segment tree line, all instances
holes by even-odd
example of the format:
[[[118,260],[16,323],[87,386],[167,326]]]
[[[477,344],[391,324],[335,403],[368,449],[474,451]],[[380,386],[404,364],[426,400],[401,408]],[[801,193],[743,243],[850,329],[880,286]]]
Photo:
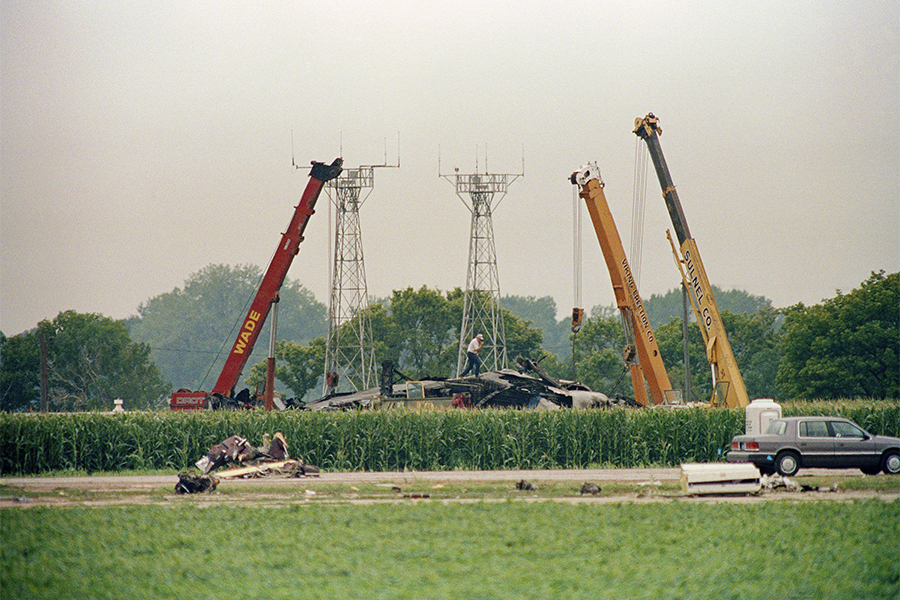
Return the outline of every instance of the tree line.
[[[40,394],[40,339],[44,340],[51,410],[109,410],[115,397],[126,398],[126,408],[164,407],[167,394],[174,389],[208,389],[220,370],[235,334],[233,329],[244,314],[262,275],[259,267],[211,265],[191,276],[183,287],[147,300],[132,318],[117,321],[101,315],[66,312],[26,333],[8,338],[0,332],[0,410],[38,410]],[[750,397],[826,399],[857,397],[900,398],[900,285],[897,274],[873,273],[858,288],[811,306],[797,305],[775,310],[767,299],[735,290],[713,290]],[[621,354],[626,339],[615,307],[595,307],[577,334],[572,333],[569,318],[558,319],[556,302],[550,297],[505,296],[502,300],[510,362],[520,355],[533,358],[555,377],[579,380],[598,391],[613,395],[634,396]],[[394,291],[390,297],[372,300],[369,309],[378,361],[390,360],[409,377],[449,377],[455,374],[463,293],[459,288],[445,292],[425,286]],[[276,373],[279,388],[285,396],[315,398],[320,390],[324,362],[327,308],[299,283],[287,280],[281,292]],[[644,300],[673,387],[682,388],[685,380],[681,290]],[[699,327],[688,324],[688,374],[693,400],[707,400],[713,388]],[[258,344],[243,380],[251,387],[264,375],[265,344]]]

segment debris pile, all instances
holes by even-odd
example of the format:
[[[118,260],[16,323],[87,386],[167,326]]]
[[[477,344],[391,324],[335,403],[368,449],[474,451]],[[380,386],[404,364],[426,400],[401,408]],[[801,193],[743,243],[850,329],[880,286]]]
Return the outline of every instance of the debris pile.
[[[268,434],[263,434],[263,444],[257,448],[241,436],[232,436],[211,447],[206,455],[194,464],[202,473],[198,475],[187,472],[180,473],[175,490],[178,494],[210,492],[214,490],[221,479],[241,479],[267,477],[293,477],[318,476],[319,468],[290,457],[286,440],[282,432],[277,432],[271,439]],[[232,467],[222,471],[217,471],[215,478],[209,473],[223,466]]]
[[[268,434],[263,434],[263,443],[259,448],[252,446],[245,438],[238,436],[232,436],[211,447],[207,455],[199,460],[195,464],[203,473],[207,473],[224,465],[238,463],[245,465],[267,460],[272,461],[283,461],[290,458],[288,452],[286,440],[281,432],[277,432],[271,441]]]
[[[602,393],[593,391],[580,382],[557,379],[549,375],[535,360],[519,357],[516,361],[517,369],[504,369],[461,378],[431,378],[412,380],[395,369],[389,360],[382,364],[382,382],[380,387],[351,393],[335,393],[306,405],[307,410],[335,411],[423,404],[436,407],[457,408],[526,408],[540,410],[559,410],[563,408],[597,408],[637,404],[627,398],[611,398]]]

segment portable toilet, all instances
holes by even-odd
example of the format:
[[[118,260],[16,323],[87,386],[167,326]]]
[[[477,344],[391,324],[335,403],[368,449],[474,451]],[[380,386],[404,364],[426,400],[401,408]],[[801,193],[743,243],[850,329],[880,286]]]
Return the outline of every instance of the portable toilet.
[[[749,435],[764,434],[769,425],[773,420],[781,418],[782,414],[782,410],[781,406],[771,399],[766,399],[754,399],[745,409],[745,433]]]

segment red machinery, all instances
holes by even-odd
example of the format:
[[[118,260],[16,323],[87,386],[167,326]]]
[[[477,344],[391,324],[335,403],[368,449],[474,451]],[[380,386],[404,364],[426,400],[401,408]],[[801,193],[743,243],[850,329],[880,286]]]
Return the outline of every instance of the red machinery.
[[[270,263],[257,293],[245,318],[219,377],[210,394],[180,390],[172,394],[170,408],[179,410],[206,408],[209,398],[232,398],[243,369],[254,347],[261,329],[267,318],[273,303],[277,302],[279,293],[291,264],[299,249],[305,229],[325,182],[337,177],[342,171],[342,159],[338,158],[330,165],[313,161],[309,181],[299,203],[296,207],[291,221],[281,240]]]

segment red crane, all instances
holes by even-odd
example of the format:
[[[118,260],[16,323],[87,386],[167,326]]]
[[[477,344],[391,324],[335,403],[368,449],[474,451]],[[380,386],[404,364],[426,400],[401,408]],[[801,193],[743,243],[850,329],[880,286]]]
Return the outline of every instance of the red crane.
[[[274,302],[278,301],[279,293],[287,273],[303,239],[303,234],[325,182],[337,177],[342,172],[342,159],[336,158],[330,166],[319,162],[312,162],[309,181],[287,229],[284,233],[268,267],[256,295],[244,320],[219,377],[211,392],[199,392],[179,391],[172,394],[170,405],[172,409],[197,409],[206,407],[208,396],[233,397],[235,388]]]

